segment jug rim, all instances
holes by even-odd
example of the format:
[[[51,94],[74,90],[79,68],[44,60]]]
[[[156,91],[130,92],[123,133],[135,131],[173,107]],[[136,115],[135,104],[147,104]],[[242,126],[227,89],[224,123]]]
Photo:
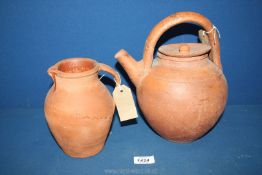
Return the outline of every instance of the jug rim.
[[[99,67],[98,63],[94,60],[89,58],[76,57],[74,58],[67,58],[62,60],[58,62],[53,66],[48,69],[48,72],[52,71],[53,72],[58,76],[64,78],[80,78],[85,76],[89,76],[95,74],[99,71]]]

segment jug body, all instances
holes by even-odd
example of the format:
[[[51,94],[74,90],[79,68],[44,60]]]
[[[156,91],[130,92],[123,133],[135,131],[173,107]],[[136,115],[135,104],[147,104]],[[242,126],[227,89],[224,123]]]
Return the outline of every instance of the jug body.
[[[54,81],[53,85],[50,89],[46,97],[45,104],[45,114],[48,125],[54,137],[59,145],[66,154],[72,157],[88,157],[96,154],[102,150],[110,128],[115,106],[110,93],[98,78],[98,71],[104,67],[109,68],[105,65],[97,64],[94,60],[81,58],[74,58],[70,59],[66,59],[59,62],[54,66],[49,69],[49,73],[52,77]],[[115,77],[119,75],[115,73]]]
[[[148,74],[143,79],[137,89],[138,102],[145,117],[148,122],[157,133],[169,140],[179,142],[189,142],[201,137],[211,128],[213,127],[223,111],[226,103],[227,95],[227,82],[221,70],[211,61],[209,59],[207,54],[192,58],[174,58],[159,54],[154,64]]]

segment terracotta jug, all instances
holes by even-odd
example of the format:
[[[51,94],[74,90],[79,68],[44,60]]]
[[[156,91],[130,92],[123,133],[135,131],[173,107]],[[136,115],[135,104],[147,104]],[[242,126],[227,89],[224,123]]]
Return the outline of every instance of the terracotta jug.
[[[147,38],[145,45],[143,59],[137,63],[125,50],[121,50],[114,56],[125,69],[136,88],[139,105],[147,121],[157,133],[168,140],[180,142],[189,142],[199,138],[209,131],[215,125],[223,111],[227,100],[227,83],[222,71],[222,67],[220,61],[220,46],[216,31],[210,21],[202,15],[192,12],[180,12],[167,17],[155,26]],[[181,23],[193,23],[202,26],[205,31],[202,38],[205,43],[185,43],[164,45],[158,49],[157,58],[152,65],[154,49],[161,35],[170,28]],[[208,41],[203,39],[205,35],[208,36]]]
[[[46,97],[45,104],[45,114],[48,125],[55,139],[65,153],[72,157],[78,157],[80,158],[92,156],[98,153],[103,147],[107,137],[110,128],[115,106],[114,102],[110,93],[102,83],[98,77],[98,72],[102,70],[107,72],[113,75],[116,82],[120,84],[120,78],[117,72],[116,72],[110,67],[104,64],[100,64],[93,60],[82,58],[71,58],[69,59],[64,59],[48,69],[48,73],[52,78],[54,82]]]

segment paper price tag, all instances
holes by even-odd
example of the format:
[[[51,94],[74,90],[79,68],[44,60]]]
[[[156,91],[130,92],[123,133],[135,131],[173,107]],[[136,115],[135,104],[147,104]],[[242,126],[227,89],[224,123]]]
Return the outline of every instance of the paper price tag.
[[[134,156],[134,164],[154,164],[155,163],[155,159],[153,154],[152,156]]]
[[[137,112],[133,97],[131,92],[130,88],[124,85],[117,85],[113,92],[113,97],[116,104],[116,105],[120,119],[121,122],[124,121],[132,119],[137,118]]]

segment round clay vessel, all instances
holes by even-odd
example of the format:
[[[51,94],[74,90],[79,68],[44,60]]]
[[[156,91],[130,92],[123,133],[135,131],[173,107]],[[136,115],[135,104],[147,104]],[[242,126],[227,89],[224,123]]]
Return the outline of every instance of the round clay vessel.
[[[48,73],[52,78],[54,82],[47,95],[45,101],[45,114],[48,125],[54,137],[59,145],[66,154],[72,157],[82,158],[92,156],[101,151],[105,142],[110,128],[115,107],[111,94],[101,82],[98,77],[98,72],[101,70],[106,71],[113,75],[116,82],[120,84],[120,79],[118,74],[113,69],[106,65],[97,63],[97,62],[91,59],[81,58],[71,58],[69,59],[64,59],[48,69]]]
[[[120,50],[115,56],[127,72],[131,80],[135,84],[139,105],[147,121],[158,134],[169,140],[179,142],[189,142],[198,139],[209,131],[216,123],[223,112],[227,99],[227,82],[223,74],[220,59],[220,47],[218,37],[215,29],[210,21],[200,14],[192,12],[180,12],[167,17],[155,26],[148,37],[145,46],[143,59],[137,63],[125,50]],[[200,35],[201,43],[189,43],[171,44],[160,47],[157,53],[157,58],[153,61],[153,57],[154,49],[158,40],[164,32],[172,27],[182,23],[193,23],[202,26],[204,30],[201,30]]]

